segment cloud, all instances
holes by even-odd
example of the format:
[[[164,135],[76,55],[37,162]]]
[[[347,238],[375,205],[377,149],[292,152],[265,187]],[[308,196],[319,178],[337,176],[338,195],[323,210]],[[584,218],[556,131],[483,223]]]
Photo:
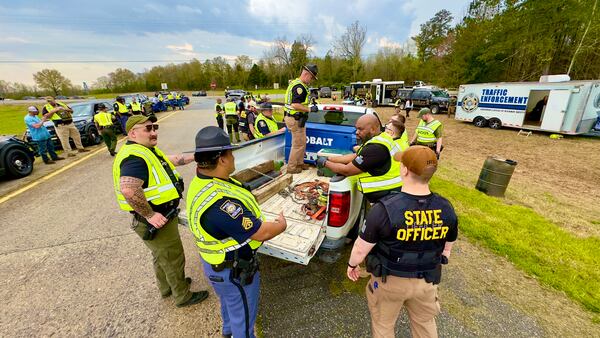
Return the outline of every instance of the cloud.
[[[195,8],[185,5],[178,5],[174,8],[176,8],[176,11],[184,13],[197,14],[201,14],[204,12],[199,8]]]
[[[265,23],[280,23],[287,26],[292,31],[296,32],[306,30],[306,18],[309,18],[311,14],[310,10],[315,7],[311,4],[303,1],[294,1],[292,2],[276,0],[249,0],[248,2],[247,9],[248,13],[256,18],[256,19]]]
[[[344,32],[345,28],[344,26],[338,23],[335,17],[321,14],[317,15],[317,21],[321,22],[324,25],[323,36],[327,42],[333,41],[336,37],[340,35]]]
[[[248,41],[248,45],[253,46],[272,47],[274,44],[274,42],[270,41],[266,41],[251,39]]]
[[[192,44],[186,42],[182,45],[169,45],[165,46],[166,48],[171,50],[176,53],[181,55],[193,57],[197,55],[198,54],[194,52],[193,45],[190,45]]]
[[[378,40],[378,46],[381,48],[401,48],[404,46],[400,43],[395,41],[393,41],[386,37],[383,37]]]
[[[4,37],[0,36],[0,43],[14,43],[27,44],[32,42],[28,40],[20,37],[12,36]]]

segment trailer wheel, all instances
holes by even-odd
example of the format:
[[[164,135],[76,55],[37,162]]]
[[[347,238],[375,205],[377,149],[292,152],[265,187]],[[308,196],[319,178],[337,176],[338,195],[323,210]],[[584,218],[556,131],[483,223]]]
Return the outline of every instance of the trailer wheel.
[[[485,118],[481,116],[476,116],[478,117],[474,118],[473,123],[476,127],[482,128],[486,126],[487,126],[488,122]]]
[[[499,129],[502,127],[502,123],[500,119],[496,118],[491,118],[488,122],[489,127],[492,129]]]

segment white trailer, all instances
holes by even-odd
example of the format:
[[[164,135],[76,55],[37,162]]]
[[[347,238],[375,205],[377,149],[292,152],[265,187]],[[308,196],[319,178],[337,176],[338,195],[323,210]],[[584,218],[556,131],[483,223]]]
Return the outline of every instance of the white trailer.
[[[470,122],[479,127],[488,126],[493,129],[498,129],[504,126],[529,130],[550,132],[564,134],[584,134],[590,131],[600,113],[600,80],[581,80],[583,81],[494,83],[460,85],[459,89],[455,119]],[[539,80],[548,80],[547,76]],[[546,99],[546,104],[539,103]],[[533,109],[538,105],[538,109]]]
[[[373,99],[372,103],[374,107],[378,106],[393,105],[395,102],[397,95],[399,89],[404,88],[404,81],[383,81],[376,79],[371,82],[371,95]]]

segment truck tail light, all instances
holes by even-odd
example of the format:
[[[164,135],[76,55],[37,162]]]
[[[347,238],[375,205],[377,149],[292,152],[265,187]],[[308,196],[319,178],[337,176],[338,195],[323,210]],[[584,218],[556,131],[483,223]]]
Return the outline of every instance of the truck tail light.
[[[343,107],[341,106],[324,106],[323,110],[326,111],[338,111],[342,112],[343,111]]]
[[[336,227],[340,227],[344,225],[347,221],[349,216],[351,204],[351,196],[350,192],[329,192],[328,226]]]

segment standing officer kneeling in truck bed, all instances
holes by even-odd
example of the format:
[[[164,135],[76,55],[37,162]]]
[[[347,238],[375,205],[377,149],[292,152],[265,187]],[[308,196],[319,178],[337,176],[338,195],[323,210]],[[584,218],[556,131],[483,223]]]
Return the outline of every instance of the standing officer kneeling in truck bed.
[[[191,279],[185,277],[185,256],[178,229],[178,207],[184,188],[182,179],[175,169],[175,165],[180,166],[194,161],[191,155],[179,155],[167,156],[157,147],[158,125],[153,123],[157,118],[135,115],[128,119],[126,124],[127,142],[120,149],[113,165],[114,187],[120,209],[133,213],[132,228],[143,240],[152,253],[155,272],[159,289],[163,298],[173,295],[177,306],[181,307],[198,303],[208,297],[208,291],[190,292]]]
[[[453,244],[458,234],[458,224],[457,217],[452,206],[448,200],[430,191],[429,181],[437,168],[437,160],[433,150],[423,146],[413,146],[404,152],[396,155],[402,164],[401,173],[404,184],[401,192],[389,196],[376,203],[366,217],[366,221],[355,243],[348,263],[347,276],[353,281],[357,281],[360,275],[359,264],[366,258],[366,268],[371,274],[371,278],[366,288],[366,294],[371,315],[372,331],[373,337],[394,337],[394,328],[402,307],[406,306],[410,322],[412,337],[437,337],[435,317],[439,312],[439,304],[437,300],[437,285],[441,280],[441,264],[447,264]]]
[[[313,105],[309,108],[309,102],[310,98],[308,85],[314,80],[317,80],[318,69],[316,65],[312,64],[308,64],[303,67],[300,77],[290,82],[286,91],[284,115],[284,121],[292,136],[292,144],[288,162],[287,173],[299,173],[310,167],[304,163],[304,159],[306,147],[306,131],[305,124],[308,118],[308,112],[318,112],[317,106]]]
[[[229,176],[235,171],[235,162],[230,141],[224,131],[217,127],[211,126],[202,129],[196,134],[196,148],[194,156],[197,166],[197,175],[192,181],[187,194],[188,225],[195,238],[202,261],[204,273],[220,299],[223,324],[222,335],[228,337],[255,337],[254,329],[258,308],[260,276],[258,270],[258,258],[256,252],[263,242],[281,234],[288,226],[282,213],[275,221],[265,221],[255,197],[237,181]]]
[[[393,137],[386,133],[381,132],[379,119],[374,115],[363,115],[356,121],[356,136],[362,141],[362,145],[355,154],[344,155],[327,158],[319,157],[317,161],[317,167],[325,167],[338,174],[346,176],[358,176],[358,188],[365,196],[369,202],[373,203],[393,191],[400,191],[402,180],[400,176],[400,164],[392,158],[396,146]]]

